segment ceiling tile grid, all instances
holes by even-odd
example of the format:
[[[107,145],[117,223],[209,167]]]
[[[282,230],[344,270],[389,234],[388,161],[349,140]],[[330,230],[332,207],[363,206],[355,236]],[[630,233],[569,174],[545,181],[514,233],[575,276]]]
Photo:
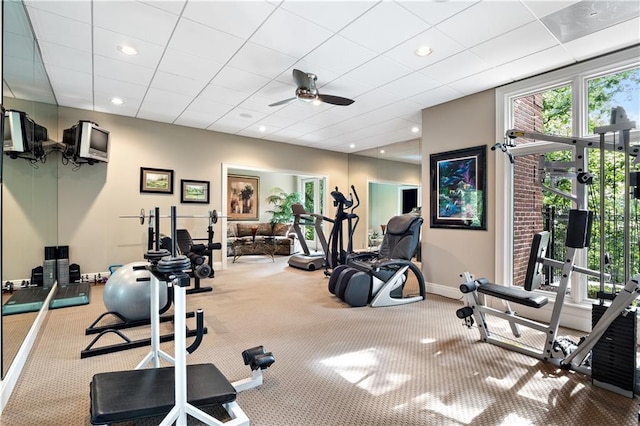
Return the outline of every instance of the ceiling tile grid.
[[[640,43],[638,7],[613,3],[586,10],[594,2],[521,0],[398,1],[262,0],[232,1],[159,0],[95,1],[25,0],[25,4],[44,59],[45,66],[59,105],[98,111],[343,152],[368,151],[380,145],[417,140],[421,135],[410,130],[420,123],[422,109],[632,45]],[[294,69],[317,75],[316,87],[319,94],[350,98],[356,102],[347,106],[296,101],[296,83],[292,75]],[[580,29],[563,28],[567,34],[579,34],[578,38],[563,43],[555,22],[566,23],[573,16],[580,20]],[[137,49],[137,56],[123,56],[118,47],[127,44]],[[417,56],[416,49],[429,46],[431,55]],[[293,103],[272,107],[268,105],[293,97]],[[108,101],[117,96],[125,102],[117,107]],[[19,82],[4,81],[4,88],[18,87]],[[612,23],[596,22],[598,13]]]

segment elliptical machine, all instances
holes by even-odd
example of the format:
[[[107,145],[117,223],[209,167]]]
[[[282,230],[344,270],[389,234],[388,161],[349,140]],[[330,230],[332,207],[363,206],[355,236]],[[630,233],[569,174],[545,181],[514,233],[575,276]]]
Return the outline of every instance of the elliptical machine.
[[[343,193],[339,191],[337,186],[331,193],[332,198],[335,199],[333,203],[337,210],[333,226],[330,235],[328,245],[329,249],[326,254],[325,269],[325,275],[329,276],[334,268],[341,264],[346,264],[347,258],[353,251],[353,235],[359,221],[359,217],[354,211],[359,206],[360,200],[353,184],[351,187],[352,193],[349,194],[349,199],[346,198]],[[345,220],[347,224],[346,245],[345,250],[345,236],[343,226]]]

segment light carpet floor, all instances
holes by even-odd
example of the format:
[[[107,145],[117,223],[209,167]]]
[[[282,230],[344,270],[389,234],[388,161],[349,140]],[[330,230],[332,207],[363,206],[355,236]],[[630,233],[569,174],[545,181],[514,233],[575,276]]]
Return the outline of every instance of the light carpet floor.
[[[242,362],[241,351],[260,344],[275,355],[276,363],[266,371],[263,386],[238,394],[238,402],[254,425],[342,425],[577,425],[638,425],[638,401],[592,386],[589,378],[559,369],[523,355],[480,342],[477,330],[464,327],[454,314],[462,302],[429,294],[426,301],[390,308],[349,308],[327,291],[328,280],[321,271],[307,272],[287,267],[286,257],[277,257],[275,263],[262,256],[246,256],[202,285],[213,285],[214,292],[187,296],[188,309],[204,308],[207,333],[201,346],[187,358],[189,363],[213,362],[231,381],[250,376],[250,370]],[[50,311],[20,379],[0,419],[1,425],[89,425],[89,384],[95,373],[131,369],[150,351],[148,347],[82,359],[80,353],[92,339],[83,332],[104,310],[101,286],[94,286],[89,305]],[[148,337],[148,328],[126,331],[134,339]],[[146,419],[126,425],[157,425],[158,419]],[[164,343],[162,349],[173,354],[173,343]]]

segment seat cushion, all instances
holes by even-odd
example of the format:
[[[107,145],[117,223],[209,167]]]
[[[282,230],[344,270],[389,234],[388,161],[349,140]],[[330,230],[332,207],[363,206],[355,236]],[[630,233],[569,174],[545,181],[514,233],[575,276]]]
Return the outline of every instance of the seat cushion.
[[[148,369],[102,373],[94,375],[90,385],[91,411],[91,424],[105,424],[126,421],[146,417],[167,415],[174,405],[174,367],[164,367]],[[236,397],[235,389],[222,373],[212,364],[187,365],[187,401],[197,407],[219,405],[235,401]]]

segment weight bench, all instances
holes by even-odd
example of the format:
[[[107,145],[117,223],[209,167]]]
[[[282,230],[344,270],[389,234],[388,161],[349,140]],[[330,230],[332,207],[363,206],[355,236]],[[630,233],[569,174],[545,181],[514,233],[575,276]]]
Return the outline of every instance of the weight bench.
[[[542,295],[538,295],[533,292],[514,287],[508,287],[491,283],[490,284],[486,278],[481,278],[473,282],[478,292],[490,296],[496,297],[500,299],[538,309],[547,304],[548,299]],[[470,287],[469,283],[465,283],[460,286],[461,292],[466,293],[473,290]]]
[[[90,409],[92,425],[100,425],[134,420],[142,418],[167,415],[174,406],[174,367],[164,367],[147,369],[94,374],[90,387],[91,404]],[[236,389],[218,369],[212,364],[187,365],[187,378],[189,385],[187,391],[187,401],[198,408],[222,405],[229,411],[235,403],[236,397]]]

